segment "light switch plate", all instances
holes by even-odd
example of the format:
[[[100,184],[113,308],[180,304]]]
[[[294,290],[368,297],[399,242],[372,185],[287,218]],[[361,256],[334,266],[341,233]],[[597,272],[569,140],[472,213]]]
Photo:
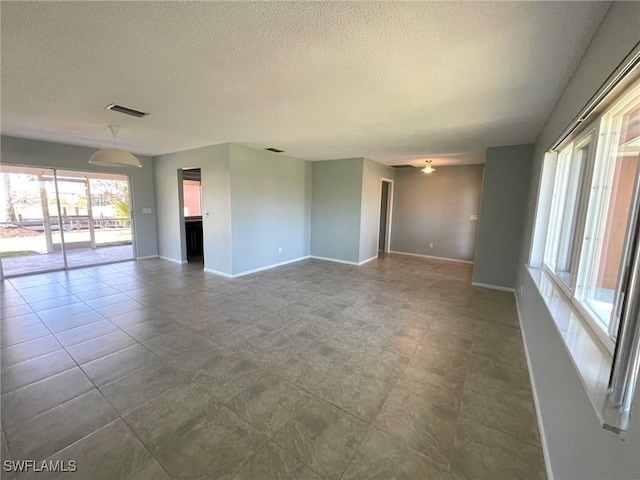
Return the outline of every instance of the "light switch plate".
[[[478,215],[476,214],[471,214],[470,216],[470,220],[473,221],[477,221],[478,219]]]

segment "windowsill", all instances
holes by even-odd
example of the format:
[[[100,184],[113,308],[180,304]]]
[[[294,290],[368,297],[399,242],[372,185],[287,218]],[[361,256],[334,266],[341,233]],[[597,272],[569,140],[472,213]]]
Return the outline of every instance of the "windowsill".
[[[622,411],[609,406],[607,401],[608,385],[613,360],[611,355],[584,320],[577,313],[570,302],[556,284],[541,269],[533,268],[527,268],[540,293],[555,324],[599,420],[603,427],[617,433],[625,429],[628,422],[628,411]]]

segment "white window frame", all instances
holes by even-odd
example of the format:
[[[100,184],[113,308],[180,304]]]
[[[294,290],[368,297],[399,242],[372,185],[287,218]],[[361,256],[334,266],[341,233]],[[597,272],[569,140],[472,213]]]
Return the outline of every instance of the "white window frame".
[[[542,256],[542,268],[549,277],[568,299],[583,321],[593,332],[610,354],[614,355],[616,338],[619,326],[619,315],[623,300],[620,296],[620,285],[628,271],[624,267],[630,263],[630,256],[634,247],[631,241],[639,242],[640,240],[631,238],[632,232],[631,226],[627,225],[623,255],[617,281],[612,314],[608,325],[604,325],[597,314],[585,306],[586,302],[578,298],[583,294],[582,289],[591,274],[591,265],[596,242],[585,236],[596,227],[592,224],[602,216],[600,212],[608,206],[608,201],[602,201],[603,189],[594,185],[600,172],[595,171],[596,165],[601,156],[609,154],[611,145],[606,122],[610,121],[630,106],[640,86],[640,82],[636,82],[627,92],[585,127],[581,128],[568,137],[555,150],[552,196],[556,195],[556,183],[559,175],[569,175],[569,164],[565,173],[557,171],[559,162],[564,159],[572,160],[575,151],[588,142],[592,144],[579,193],[576,199],[578,210],[573,238],[572,267],[568,281],[556,273],[560,236],[557,231],[559,210],[555,210],[554,198],[549,199],[548,228]],[[640,199],[636,198],[632,208],[637,210],[640,206]],[[547,252],[547,248],[554,248],[552,261]],[[594,211],[593,205],[600,204],[600,211]],[[566,200],[562,200],[562,207],[566,209]],[[633,215],[629,215],[628,223],[632,221]],[[549,242],[552,235],[555,246]]]
[[[620,297],[620,288],[625,276],[629,273],[627,269],[631,261],[630,257],[633,246],[633,242],[638,240],[633,238],[633,225],[630,224],[634,217],[631,213],[627,221],[623,251],[617,277],[612,313],[606,328],[608,337],[615,343],[615,338],[618,332],[620,318],[619,317],[623,301]],[[636,83],[624,96],[619,99],[599,117],[601,128],[601,132],[599,136],[600,144],[597,149],[600,156],[610,155],[611,150],[611,136],[607,134],[611,128],[619,130],[619,126],[609,126],[614,119],[631,106],[640,89],[640,83]],[[611,197],[603,187],[609,184],[615,168],[615,161],[608,164],[603,163],[602,168],[610,167],[607,171],[602,173],[599,179],[597,175],[601,172],[593,172],[592,191],[596,189],[597,195],[590,198],[590,204],[600,204],[600,210],[592,208],[590,214],[585,223],[585,232],[596,232],[598,227],[595,223],[598,219],[603,219],[603,213],[608,210]],[[592,262],[584,261],[580,272],[579,281],[580,285],[586,285],[592,274]],[[591,259],[597,246],[596,238],[584,243],[584,249],[580,256],[587,259]],[[631,207],[632,211],[639,208],[639,199],[635,198]],[[595,319],[601,329],[605,327],[599,320]],[[587,312],[589,316],[598,315],[594,312]],[[593,185],[598,180],[600,185]],[[606,202],[602,197],[606,195]],[[586,309],[578,303],[582,309]],[[635,181],[640,181],[637,177]]]
[[[554,282],[571,301],[574,296],[578,276],[580,253],[582,249],[586,214],[589,197],[589,188],[585,186],[591,183],[595,159],[599,126],[598,118],[580,131],[579,135],[573,136],[558,147],[554,169],[554,191],[558,173],[557,166],[563,155],[571,160],[576,149],[581,147],[590,141],[593,146],[590,150],[582,181],[584,183],[578,190],[578,195],[575,201],[578,209],[573,239],[574,243],[571,261],[572,267],[569,282],[556,273],[555,266],[548,265],[546,251],[549,246],[549,237],[546,238],[542,260],[542,266],[545,272],[551,277]],[[552,234],[551,229],[557,227],[557,218],[558,212],[553,211],[554,205],[552,200],[549,204],[549,219],[547,236]],[[554,231],[555,241],[559,242],[560,236]],[[554,250],[555,261],[558,256],[558,250]]]

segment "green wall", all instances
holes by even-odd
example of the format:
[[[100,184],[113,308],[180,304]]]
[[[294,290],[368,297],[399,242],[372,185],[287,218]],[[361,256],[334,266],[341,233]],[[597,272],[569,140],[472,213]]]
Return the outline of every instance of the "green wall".
[[[494,147],[487,149],[482,192],[473,278],[473,282],[488,285],[511,289],[515,286],[520,248],[524,227],[533,155],[533,145],[518,145],[516,146]]]
[[[182,194],[182,168],[201,168],[204,253],[204,268],[228,275],[232,275],[231,244],[230,184],[229,159],[229,144],[221,144],[154,157],[156,203],[158,210],[158,231],[159,251],[160,257],[180,263],[186,262],[184,219],[184,213],[179,207]]]
[[[311,242],[311,255],[351,263],[359,263],[362,187],[364,158],[359,158],[312,162]]]
[[[300,159],[234,144],[228,143],[154,157],[156,194],[159,214],[158,233],[161,257],[178,262],[187,261],[184,246],[184,218],[178,204],[182,193],[179,169],[189,167],[201,168],[204,251],[205,270],[228,276],[239,275],[310,256],[311,163]]]
[[[309,256],[310,248],[311,172],[311,162],[268,151],[255,149],[230,143],[231,216],[232,220],[232,273],[237,274],[291,261]]]

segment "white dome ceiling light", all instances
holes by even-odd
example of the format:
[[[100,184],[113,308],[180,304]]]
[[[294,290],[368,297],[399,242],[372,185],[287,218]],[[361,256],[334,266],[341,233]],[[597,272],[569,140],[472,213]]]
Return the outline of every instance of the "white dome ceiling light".
[[[99,166],[114,167],[142,167],[140,161],[132,154],[124,150],[118,149],[116,145],[116,137],[119,130],[119,126],[107,125],[112,134],[114,142],[114,148],[108,148],[99,150],[92,155],[89,161],[90,164]]]

